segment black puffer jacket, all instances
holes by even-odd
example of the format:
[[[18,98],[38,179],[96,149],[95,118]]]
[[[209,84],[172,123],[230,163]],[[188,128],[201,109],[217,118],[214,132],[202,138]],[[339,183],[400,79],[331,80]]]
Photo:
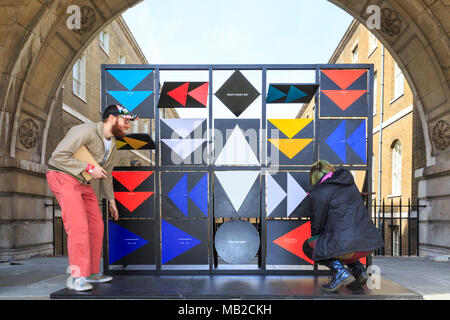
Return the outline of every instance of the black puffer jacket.
[[[365,207],[360,193],[355,184],[352,174],[347,169],[337,169],[332,176],[321,183],[317,183],[310,193],[312,202],[311,231],[312,235],[320,234],[315,244],[313,259],[316,261],[334,258],[346,253],[371,251],[384,246],[384,244],[379,232],[371,220]]]

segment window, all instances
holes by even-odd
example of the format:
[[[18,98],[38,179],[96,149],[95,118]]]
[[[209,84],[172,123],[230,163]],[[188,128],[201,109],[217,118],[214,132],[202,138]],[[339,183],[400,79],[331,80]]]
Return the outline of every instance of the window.
[[[392,247],[392,255],[395,256],[399,256],[399,247],[400,249],[399,243],[400,245],[399,236],[399,226],[395,225],[391,227],[393,227],[392,233],[393,231],[392,240],[393,240]]]
[[[84,53],[83,53],[80,58],[76,61],[73,67],[73,93],[84,100],[86,99],[86,57]]]
[[[99,39],[100,37],[100,46],[109,56],[109,33],[105,32],[106,31],[101,31],[100,34]]]
[[[377,74],[375,71],[374,76],[373,93],[373,115],[376,115],[377,111],[377,99],[378,89],[377,78]]]
[[[376,175],[375,168],[375,158],[373,154],[372,159],[372,192],[374,192],[375,188],[375,173]]]
[[[404,93],[404,77],[402,72],[397,63],[395,63],[395,74],[394,93],[394,99],[396,99],[403,95]]]
[[[400,195],[401,193],[401,181],[402,165],[402,161],[401,144],[399,140],[395,140],[393,144],[392,151],[392,195]]]
[[[355,46],[352,51],[352,63],[357,63],[358,61],[358,45],[355,45]]]
[[[377,47],[378,42],[376,36],[372,33],[370,33],[369,42],[369,56]]]
[[[126,57],[123,55],[119,54],[118,57],[118,64],[126,64]]]

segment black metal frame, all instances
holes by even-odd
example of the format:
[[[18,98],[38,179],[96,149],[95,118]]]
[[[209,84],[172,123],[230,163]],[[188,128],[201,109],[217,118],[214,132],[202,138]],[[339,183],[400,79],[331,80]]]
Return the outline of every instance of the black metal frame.
[[[329,270],[319,270],[315,263],[312,270],[266,270],[266,255],[267,227],[265,209],[266,202],[265,191],[266,185],[265,176],[267,171],[274,168],[267,166],[266,144],[267,136],[266,98],[267,76],[267,71],[280,70],[315,71],[315,78],[316,84],[320,85],[320,69],[365,69],[369,70],[367,95],[368,103],[368,117],[351,117],[355,119],[367,119],[367,164],[354,166],[350,165],[339,165],[335,167],[349,167],[353,170],[359,170],[366,171],[366,183],[363,191],[371,196],[372,154],[373,143],[372,139],[373,123],[372,125],[373,103],[372,97],[374,69],[373,64],[271,64],[265,65],[255,64],[183,65],[151,65],[131,64],[127,65],[119,64],[109,65],[101,64],[101,99],[102,107],[106,108],[106,69],[153,69],[155,73],[154,99],[155,117],[155,163],[153,168],[155,172],[155,210],[159,210],[155,217],[155,228],[159,228],[155,235],[156,270],[111,270],[108,261],[108,231],[107,226],[108,216],[106,202],[103,198],[103,216],[105,223],[103,250],[103,260],[104,272],[108,274],[181,274],[185,275],[198,274],[271,274],[316,275],[329,275]],[[208,156],[212,157],[213,138],[212,133],[213,119],[213,71],[220,71],[248,70],[258,70],[262,72],[262,113],[260,130],[260,166],[216,166],[210,162],[206,165],[188,166],[174,166],[160,165],[160,113],[157,107],[160,90],[160,71],[208,71],[209,85],[209,98],[208,123],[209,135],[207,144]],[[209,175],[208,217],[209,229],[209,270],[200,269],[196,270],[161,270],[161,244],[161,213],[160,209],[161,199],[159,180],[161,171],[181,171],[207,171]],[[260,200],[260,215],[259,219],[261,224],[260,234],[261,240],[259,262],[259,269],[238,270],[234,269],[220,270],[214,268],[214,245],[215,219],[213,215],[213,172],[222,170],[258,170],[262,173],[261,186],[262,194]],[[281,166],[275,166],[280,171],[286,170],[306,171],[311,167],[307,165],[291,166]],[[315,107],[314,135],[316,139],[319,123],[319,108]],[[318,160],[318,140],[314,139],[314,158]],[[319,88],[315,95],[316,107],[319,100]],[[372,209],[372,201],[367,201],[369,213]],[[371,264],[371,257],[368,257],[368,265]],[[150,120],[150,135],[152,130]]]

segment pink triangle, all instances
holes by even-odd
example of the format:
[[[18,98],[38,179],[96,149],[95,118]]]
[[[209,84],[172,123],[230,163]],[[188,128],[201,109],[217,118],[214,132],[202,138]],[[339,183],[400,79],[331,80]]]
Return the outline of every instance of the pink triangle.
[[[334,82],[343,90],[345,90],[359,78],[365,73],[368,71],[364,69],[342,69],[340,70],[322,70],[322,72]]]
[[[189,92],[188,93],[189,95],[198,101],[206,107],[207,106],[208,88],[208,82],[207,82],[203,84]]]
[[[178,102],[183,106],[186,106],[187,93],[188,91],[189,82],[187,82],[168,92],[167,93],[167,94]]]
[[[138,186],[146,179],[153,174],[153,171],[113,171],[111,175],[130,191],[132,191]]]

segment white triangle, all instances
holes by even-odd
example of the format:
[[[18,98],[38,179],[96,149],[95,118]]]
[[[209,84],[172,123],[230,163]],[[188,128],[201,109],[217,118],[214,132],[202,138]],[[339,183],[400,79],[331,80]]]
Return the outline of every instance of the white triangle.
[[[267,174],[267,216],[269,216],[273,211],[287,195],[286,193],[275,180],[270,174]]]
[[[187,119],[167,118],[163,118],[162,121],[166,124],[175,132],[180,136],[183,138],[185,138],[190,134],[207,119],[196,118],[194,119]]]
[[[259,175],[259,171],[216,171],[215,174],[226,193],[237,213],[248,194],[256,179]]]
[[[291,214],[303,200],[307,195],[305,191],[289,173],[287,173],[287,215],[290,216]]]
[[[184,160],[201,145],[207,140],[205,139],[161,139],[166,145],[176,153]]]
[[[215,164],[218,165],[259,165],[259,162],[252,149],[248,143],[241,129],[236,125],[231,134],[224,147],[221,152],[216,159]]]

